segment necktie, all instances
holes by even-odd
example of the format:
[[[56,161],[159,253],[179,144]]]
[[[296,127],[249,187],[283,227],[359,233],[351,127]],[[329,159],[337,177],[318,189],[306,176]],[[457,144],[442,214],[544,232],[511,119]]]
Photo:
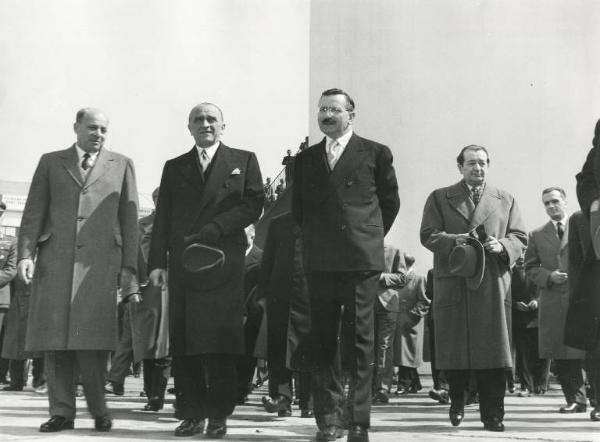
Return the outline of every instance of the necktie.
[[[83,156],[81,167],[84,171],[87,171],[91,166],[91,156],[87,151]]]
[[[558,223],[557,221],[557,232],[558,238],[562,241],[564,234],[564,228],[562,224],[563,223],[559,221]]]
[[[204,175],[210,163],[210,159],[207,154],[205,149],[202,149],[202,151],[199,158],[202,169],[202,174]]]
[[[481,197],[481,193],[482,189],[480,185],[479,187],[472,187],[471,197],[475,205],[477,205]]]
[[[338,156],[341,145],[339,144],[337,140],[336,139],[329,147],[329,149],[327,153],[327,157],[329,165],[331,170],[333,170],[338,160]]]

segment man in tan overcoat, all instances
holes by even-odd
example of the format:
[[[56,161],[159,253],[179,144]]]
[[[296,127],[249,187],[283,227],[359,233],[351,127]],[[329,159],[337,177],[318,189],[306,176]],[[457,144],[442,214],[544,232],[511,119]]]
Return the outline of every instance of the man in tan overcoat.
[[[512,366],[510,346],[510,320],[511,308],[510,291],[511,279],[510,268],[522,254],[527,238],[519,210],[513,196],[486,183],[489,161],[487,150],[482,146],[472,145],[464,147],[457,158],[457,165],[463,179],[454,185],[436,190],[429,196],[425,205],[420,234],[422,244],[434,253],[434,280],[435,294],[433,308],[436,323],[435,330],[436,361],[439,368],[445,371],[450,387],[450,421],[455,426],[460,424],[464,415],[464,389],[469,377],[469,371],[473,370],[477,378],[480,401],[480,416],[486,430],[503,431],[505,383],[504,369]],[[484,248],[484,271],[481,282],[476,289],[469,288],[466,278],[450,273],[449,256],[456,245],[465,244],[466,236],[477,236]]]
[[[129,158],[106,149],[104,145],[108,129],[108,118],[101,110],[86,107],[77,113],[74,129],[78,141],[67,149],[44,154],[41,158],[33,177],[22,219],[18,245],[18,274],[27,283],[32,283],[32,289],[26,343],[26,351],[45,351],[50,419],[39,428],[43,432],[53,432],[73,428],[76,409],[74,386],[77,366],[84,387],[88,408],[98,431],[109,431],[112,423],[104,398],[104,374],[108,352],[115,349],[117,337],[117,289],[119,285],[125,295],[137,291],[135,276],[138,248],[138,231],[137,222],[138,200],[133,163]]]

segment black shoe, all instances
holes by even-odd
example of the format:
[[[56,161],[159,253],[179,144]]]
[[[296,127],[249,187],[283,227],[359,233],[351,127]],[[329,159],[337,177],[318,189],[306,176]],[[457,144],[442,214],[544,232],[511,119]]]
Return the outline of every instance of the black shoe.
[[[592,410],[590,414],[590,419],[593,421],[600,421],[600,407],[597,407]]]
[[[347,442],[369,442],[368,429],[359,425],[354,425],[350,427],[347,438]]]
[[[573,403],[571,403],[566,406],[560,408],[558,412],[565,414],[576,413],[585,412],[587,408],[585,404]]]
[[[41,425],[39,431],[42,432],[56,432],[64,430],[74,429],[74,421],[61,416],[52,416],[49,420]]]
[[[108,381],[110,382],[107,382],[104,388],[105,393],[121,396],[124,395],[124,385],[123,383],[119,383]]]
[[[291,403],[290,399],[282,395],[279,395],[272,398],[263,398],[263,404],[266,411],[270,413],[280,412],[285,411],[289,411],[291,416]]]
[[[301,412],[300,417],[303,418],[312,418],[314,417],[314,413],[313,410],[306,409],[302,409]]]
[[[388,404],[389,402],[389,398],[384,390],[379,390],[373,394],[372,401],[373,405],[380,404]]]
[[[334,441],[338,438],[343,437],[343,429],[334,425],[328,425],[317,431],[316,436],[316,441]]]
[[[438,401],[441,404],[448,404],[449,402],[449,396],[448,391],[442,389],[437,390],[433,389],[432,388],[429,392],[429,397],[434,400]]]
[[[176,436],[191,436],[198,433],[202,433],[204,430],[204,426],[205,422],[204,419],[184,419],[180,425],[175,429],[174,434]]]
[[[164,402],[158,397],[154,397],[149,399],[147,404],[143,407],[143,411],[146,411],[157,412],[163,408]]]
[[[484,422],[484,429],[488,431],[499,432],[503,432],[505,429],[504,425],[500,419],[496,417],[494,417]]]
[[[206,430],[206,436],[214,438],[220,438],[226,435],[227,431],[227,418],[217,419],[209,419],[208,424]]]
[[[406,395],[409,393],[409,388],[405,386],[400,386],[400,384],[394,394],[397,396]]]
[[[97,417],[93,420],[95,420],[95,427],[96,431],[105,432],[107,432],[111,430],[112,426],[112,420],[110,416],[106,415],[106,416]]]
[[[4,391],[23,391],[23,386],[9,385],[6,386],[1,389]]]
[[[531,392],[526,388],[525,389],[521,389],[518,393],[518,396],[521,397],[529,397],[531,396]]]
[[[7,379],[6,377],[2,377],[4,378],[0,378],[0,385],[8,385],[10,383]]]
[[[464,416],[464,410],[462,409],[454,409],[451,407],[449,411],[449,417],[450,421],[453,426],[459,426],[463,420]]]

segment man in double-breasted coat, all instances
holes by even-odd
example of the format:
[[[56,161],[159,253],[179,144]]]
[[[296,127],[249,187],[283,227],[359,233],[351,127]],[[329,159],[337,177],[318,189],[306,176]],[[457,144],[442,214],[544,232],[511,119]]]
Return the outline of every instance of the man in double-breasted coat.
[[[319,102],[318,124],[326,138],[296,156],[293,186],[292,212],[295,222],[301,227],[304,265],[311,304],[311,323],[314,346],[313,394],[319,439],[331,440],[341,433],[339,404],[343,391],[336,368],[337,362],[338,333],[341,317],[342,340],[350,368],[350,392],[347,405],[349,426],[348,441],[368,441],[372,387],[372,371],[374,340],[374,304],[379,275],[384,269],[383,240],[395,219],[400,205],[397,182],[390,149],[382,144],[360,137],[353,132],[354,102],[347,93],[339,89],[330,89],[323,93]]]
[[[539,358],[554,359],[558,379],[568,405],[560,408],[560,413],[582,412],[586,410],[586,394],[582,371],[582,365],[585,355],[584,351],[569,347],[564,344],[565,325],[570,295],[568,279],[568,215],[566,211],[566,194],[562,188],[553,187],[542,190],[542,200],[550,220],[542,226],[530,232],[524,265],[528,278],[535,283],[539,291]]]
[[[511,282],[510,268],[521,255],[527,242],[527,237],[518,207],[512,195],[485,183],[490,160],[486,149],[480,146],[472,145],[463,148],[457,159],[458,168],[464,179],[451,186],[435,190],[426,201],[421,227],[421,243],[434,253],[434,301],[436,360],[438,367],[445,371],[449,382],[451,399],[450,420],[453,425],[459,425],[464,415],[464,388],[471,369],[476,373],[480,398],[480,415],[485,428],[492,431],[503,431],[505,383],[504,368],[512,366],[510,346],[511,312],[510,286]],[[477,289],[469,289],[464,278],[450,273],[449,256],[455,245],[463,243],[465,235],[475,231],[478,226],[485,251],[485,264],[483,278]]]
[[[244,273],[244,260],[247,241],[244,228],[259,218],[264,202],[264,189],[255,153],[227,147],[219,141],[225,126],[221,110],[215,104],[203,103],[193,108],[189,116],[188,128],[196,143],[189,152],[166,162],[162,175],[153,230],[148,267],[154,285],[166,283],[168,270],[171,351],[173,362],[178,414],[183,420],[174,433],[179,436],[187,436],[204,431],[204,420],[208,417],[207,436],[221,436],[226,433],[226,418],[234,411],[236,388],[235,364],[236,356],[244,352],[243,328],[244,300],[243,295]],[[219,248],[225,253],[225,265],[202,273],[191,273],[183,268],[182,255],[186,244],[192,241]]]
[[[27,282],[33,281],[26,341],[26,351],[45,351],[51,419],[40,427],[40,431],[49,432],[72,428],[75,415],[75,394],[73,388],[78,365],[89,410],[95,420],[96,430],[108,431],[112,425],[104,399],[104,374],[108,351],[114,350],[117,338],[117,288],[119,284],[124,293],[137,292],[135,280],[138,241],[137,226],[138,197],[132,160],[104,148],[108,127],[108,117],[99,109],[87,108],[77,112],[74,128],[78,141],[70,148],[42,155],[34,175],[23,214],[18,244],[18,274]]]

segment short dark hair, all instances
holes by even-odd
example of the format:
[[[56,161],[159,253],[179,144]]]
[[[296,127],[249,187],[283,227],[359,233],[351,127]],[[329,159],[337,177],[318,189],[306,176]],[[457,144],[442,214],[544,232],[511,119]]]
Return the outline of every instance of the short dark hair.
[[[480,150],[485,152],[487,158],[487,162],[488,166],[490,164],[490,160],[488,152],[483,146],[477,145],[470,145],[463,147],[456,159],[457,163],[461,166],[465,165],[464,164],[464,155],[467,150],[479,151]]]
[[[350,111],[354,111],[355,107],[354,101],[347,92],[343,91],[342,89],[336,88],[332,88],[324,91],[321,95],[321,97],[327,96],[340,95],[344,95],[348,104],[348,108],[346,110]]]
[[[542,193],[542,197],[546,194],[554,191],[558,191],[565,200],[566,198],[566,193],[564,189],[560,187],[554,186],[553,187],[549,187],[543,190]]]
[[[596,122],[594,133],[594,137],[592,141],[593,147],[600,147],[600,119]]]

